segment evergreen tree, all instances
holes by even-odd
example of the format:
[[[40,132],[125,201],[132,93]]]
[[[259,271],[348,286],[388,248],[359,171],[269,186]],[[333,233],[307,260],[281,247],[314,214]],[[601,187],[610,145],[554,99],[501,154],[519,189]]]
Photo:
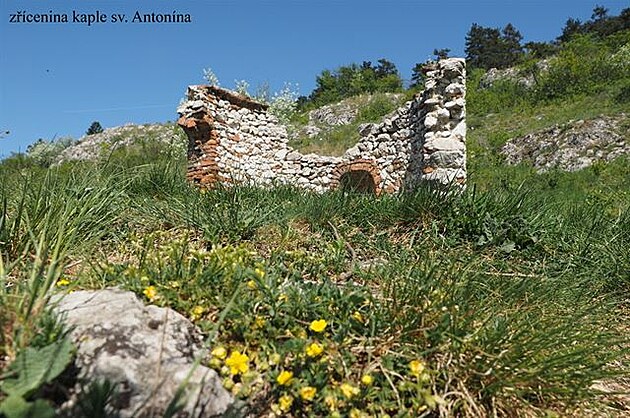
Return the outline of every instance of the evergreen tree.
[[[488,69],[493,68],[505,68],[514,65],[521,59],[523,52],[521,44],[522,36],[518,30],[510,23],[505,26],[501,32],[498,28],[487,28],[474,23],[466,36],[466,46],[465,50],[468,62],[471,67]]]
[[[423,71],[424,63],[416,63],[412,70],[410,89],[423,88],[424,84],[424,79],[425,79]]]
[[[543,42],[535,42],[531,41],[524,44],[524,48],[526,52],[529,57],[537,59],[541,59],[545,58],[554,54],[558,49],[557,45],[551,43]]]
[[[103,132],[103,128],[102,127],[98,121],[94,121],[90,126],[86,132],[86,135],[90,135],[97,134]]]
[[[449,58],[448,57],[451,50],[448,48],[443,48],[441,49],[435,49],[433,50],[433,54],[436,58],[438,60]]]
[[[510,66],[516,64],[523,54],[523,50],[521,44],[523,37],[519,31],[509,22],[503,29],[500,43],[503,54],[503,65]]]
[[[591,18],[592,21],[598,21],[607,18],[608,9],[605,8],[605,7],[597,5],[593,10],[593,12]]]
[[[377,77],[382,78],[391,75],[396,75],[397,71],[396,66],[391,62],[383,58],[378,60],[378,64],[375,70]]]

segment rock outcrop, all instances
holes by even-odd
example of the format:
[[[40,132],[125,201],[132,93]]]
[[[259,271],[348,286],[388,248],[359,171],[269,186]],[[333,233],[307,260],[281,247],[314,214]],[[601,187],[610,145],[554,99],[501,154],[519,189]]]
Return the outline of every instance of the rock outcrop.
[[[231,395],[223,388],[216,372],[204,366],[194,367],[195,356],[200,355],[200,343],[191,322],[173,310],[150,305],[146,306],[131,292],[115,289],[107,289],[98,291],[79,291],[53,298],[52,303],[55,311],[64,316],[67,324],[73,328],[72,338],[77,348],[75,364],[79,371],[79,381],[96,381],[106,379],[117,385],[118,392],[112,403],[115,410],[123,417],[138,417],[161,416],[174,397],[180,385],[186,386],[184,409],[176,416],[183,417],[210,417],[223,414],[233,402]],[[71,411],[81,389],[78,384],[71,398],[61,409]]]
[[[266,112],[266,106],[239,94],[213,86],[189,86],[188,100],[177,109],[180,116],[178,123],[188,135],[188,179],[206,188],[217,183],[249,182],[261,185],[290,184],[321,192],[342,186],[379,193],[413,189],[421,181],[428,180],[443,183],[457,182],[463,184],[466,178],[465,63],[463,59],[451,58],[434,63],[426,68],[425,90],[384,119],[381,123],[362,126],[360,141],[339,158],[309,154],[304,155],[289,147],[286,128],[278,123],[277,119]]]
[[[551,59],[544,59],[536,62],[534,67],[528,71],[526,71],[517,67],[504,68],[504,69],[491,68],[481,77],[479,85],[482,88],[489,88],[499,81],[510,81],[526,88],[530,88],[535,86],[537,81],[537,74],[547,73],[549,70]]]
[[[185,139],[181,136],[181,131],[172,124],[160,124],[138,125],[128,125],[105,129],[103,132],[91,135],[86,135],[79,139],[77,143],[69,147],[62,151],[57,159],[57,162],[76,160],[95,160],[99,158],[109,156],[114,150],[132,145],[141,146],[143,141],[148,143],[150,141],[156,142],[162,145],[165,149],[169,149],[174,153],[180,152],[185,153]]]
[[[298,138],[302,136],[313,138],[319,135],[327,133],[336,127],[348,125],[354,122],[359,114],[359,109],[363,106],[368,106],[374,96],[360,96],[361,101],[356,98],[347,99],[337,103],[326,105],[308,112],[308,124],[300,129],[290,133],[291,139]],[[401,101],[402,94],[386,93],[381,96],[395,105]]]
[[[502,148],[502,152],[508,164],[530,163],[540,172],[556,169],[568,171],[576,171],[587,167],[598,161],[611,161],[622,155],[630,155],[630,140],[627,124],[627,115],[622,114],[614,117],[601,117],[590,120],[572,121],[562,125],[556,125],[549,128],[510,140]]]

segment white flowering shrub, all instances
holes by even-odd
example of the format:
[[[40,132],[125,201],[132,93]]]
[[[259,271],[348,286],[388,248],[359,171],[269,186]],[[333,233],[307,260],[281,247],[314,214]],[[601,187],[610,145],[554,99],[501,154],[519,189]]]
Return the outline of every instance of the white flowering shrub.
[[[297,109],[297,100],[299,96],[298,86],[286,82],[282,89],[274,94],[269,105],[269,112],[278,118],[283,123],[287,123],[295,113]]]
[[[203,70],[203,76],[204,78],[208,83],[210,85],[219,87],[220,85],[218,77],[216,75],[210,67],[209,67]]]
[[[250,97],[248,90],[250,85],[249,84],[246,80],[235,80],[235,89],[237,93]]]
[[[257,102],[265,104],[269,104],[271,100],[270,88],[269,83],[265,81],[257,86],[256,91],[253,97]]]
[[[630,71],[630,43],[627,43],[619,49],[616,53],[612,55],[611,60],[611,64],[616,68],[622,71]]]

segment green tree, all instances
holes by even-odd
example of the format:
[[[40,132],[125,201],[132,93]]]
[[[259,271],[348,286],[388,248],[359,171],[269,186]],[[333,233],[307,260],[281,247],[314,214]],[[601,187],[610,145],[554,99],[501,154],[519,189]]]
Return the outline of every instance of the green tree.
[[[575,35],[584,32],[584,29],[579,19],[569,18],[566,22],[564,27],[562,30],[562,34],[557,38],[561,42],[567,42]]]
[[[451,50],[448,48],[442,48],[440,49],[434,49],[433,51],[433,55],[439,60],[448,58],[449,54]]]
[[[86,132],[86,135],[92,135],[97,134],[103,132],[103,128],[102,127],[98,121],[94,121],[90,126]]]
[[[532,41],[524,44],[523,46],[527,56],[530,58],[538,59],[542,59],[550,56],[556,53],[558,49],[557,45],[551,43],[543,42],[536,42]]]
[[[410,89],[416,89],[420,88],[421,90],[424,85],[425,77],[423,71],[424,63],[416,63],[412,70]]]
[[[509,22],[502,30],[499,44],[502,57],[502,66],[511,66],[516,64],[521,58],[523,54],[523,50],[521,43],[523,37],[519,31]]]
[[[355,63],[339,67],[335,71],[325,70],[316,78],[316,87],[307,98],[299,98],[298,102],[301,108],[315,107],[338,101],[342,99],[365,93],[402,91],[402,80],[395,65],[386,58],[378,59],[378,63],[375,67],[370,61],[364,61],[359,65]]]
[[[466,45],[465,50],[470,67],[487,69],[494,68],[504,68],[512,66],[519,62],[522,58],[523,54],[523,50],[521,43],[523,37],[517,29],[509,22],[501,31],[497,28],[487,28],[474,23],[466,36]]]
[[[608,9],[602,6],[598,5],[593,10],[593,12],[591,18],[592,21],[598,21],[607,18],[608,14]]]

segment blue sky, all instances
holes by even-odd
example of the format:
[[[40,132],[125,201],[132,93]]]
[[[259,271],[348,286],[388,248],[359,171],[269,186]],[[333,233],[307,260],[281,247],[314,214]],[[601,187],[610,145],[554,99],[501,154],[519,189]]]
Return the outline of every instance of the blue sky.
[[[286,82],[297,83],[302,94],[307,94],[314,88],[316,75],[324,69],[365,60],[375,61],[384,57],[395,63],[405,79],[410,78],[412,66],[430,57],[434,48],[450,48],[455,56],[464,56],[464,38],[472,23],[501,28],[510,21],[523,35],[525,41],[541,41],[555,39],[569,16],[587,21],[595,4],[606,6],[613,15],[630,6],[627,1],[595,0],[453,1],[333,0],[125,0],[0,0],[0,132],[10,131],[9,135],[0,138],[0,157],[23,150],[36,139],[69,136],[79,138],[95,119],[105,128],[124,124],[173,121],[177,117],[175,110],[188,85],[203,83],[202,70],[211,66],[224,87],[232,88],[236,79],[247,79],[252,87],[267,81],[275,91]],[[190,13],[192,24],[103,23],[90,26],[76,23],[58,24],[9,24],[9,15],[21,11],[46,14],[51,10],[55,13],[85,13],[126,14],[129,20],[134,13]]]

